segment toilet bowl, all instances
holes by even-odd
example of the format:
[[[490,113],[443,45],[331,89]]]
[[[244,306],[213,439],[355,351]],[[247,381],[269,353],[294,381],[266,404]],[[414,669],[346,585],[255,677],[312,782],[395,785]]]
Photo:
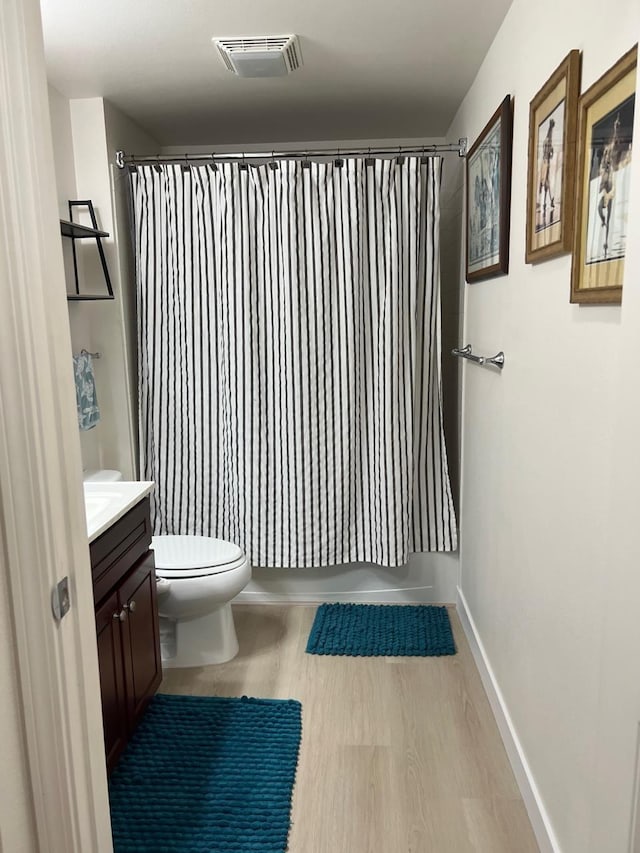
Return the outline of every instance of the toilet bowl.
[[[151,538],[155,561],[163,668],[200,666],[230,661],[239,651],[230,601],[244,588],[251,578],[251,565],[240,547],[230,542],[209,537],[185,535],[160,535]],[[88,470],[83,472],[83,479],[88,482],[114,482],[123,480],[121,472],[114,470]]]
[[[230,661],[239,651],[230,601],[244,588],[251,578],[251,566],[245,554],[237,545],[223,540],[200,536],[159,535],[152,538],[156,570],[163,668],[200,666]]]

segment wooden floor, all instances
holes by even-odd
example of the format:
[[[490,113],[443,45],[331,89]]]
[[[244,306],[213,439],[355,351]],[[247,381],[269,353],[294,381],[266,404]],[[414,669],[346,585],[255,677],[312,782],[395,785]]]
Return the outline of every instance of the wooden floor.
[[[314,606],[233,606],[241,652],[230,664],[166,672],[162,692],[210,695],[299,699],[303,706],[303,735],[293,803],[289,853],[534,853],[538,848],[477,671],[455,610],[450,610],[458,654],[440,658],[356,658],[307,655],[304,650],[315,611]]]

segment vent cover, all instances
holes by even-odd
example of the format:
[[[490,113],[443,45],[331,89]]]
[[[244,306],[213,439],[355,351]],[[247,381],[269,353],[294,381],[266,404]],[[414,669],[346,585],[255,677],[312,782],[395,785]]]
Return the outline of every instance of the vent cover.
[[[269,37],[240,37],[216,38],[212,40],[216,46],[226,67],[240,77],[268,77],[281,76],[291,73],[303,64],[297,35],[285,35]]]

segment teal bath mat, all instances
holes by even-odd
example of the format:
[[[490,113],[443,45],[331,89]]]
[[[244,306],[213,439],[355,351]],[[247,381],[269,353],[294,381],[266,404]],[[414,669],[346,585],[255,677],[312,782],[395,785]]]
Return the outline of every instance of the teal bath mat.
[[[290,825],[291,800],[301,735],[301,705],[298,701],[163,695],[156,695],[113,772],[109,784],[114,851],[118,853],[214,853],[285,853]]]
[[[437,606],[338,604],[323,604],[318,608],[306,649],[307,653],[323,655],[375,656],[431,656],[452,655],[456,653],[447,607]]]

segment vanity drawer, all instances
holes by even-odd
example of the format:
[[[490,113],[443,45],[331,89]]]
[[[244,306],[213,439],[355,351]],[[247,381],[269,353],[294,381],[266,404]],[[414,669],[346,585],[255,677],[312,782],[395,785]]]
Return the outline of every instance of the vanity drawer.
[[[141,556],[147,552],[151,543],[150,503],[148,496],[130,510],[104,533],[90,544],[90,550],[95,603],[98,604],[112,589]]]

